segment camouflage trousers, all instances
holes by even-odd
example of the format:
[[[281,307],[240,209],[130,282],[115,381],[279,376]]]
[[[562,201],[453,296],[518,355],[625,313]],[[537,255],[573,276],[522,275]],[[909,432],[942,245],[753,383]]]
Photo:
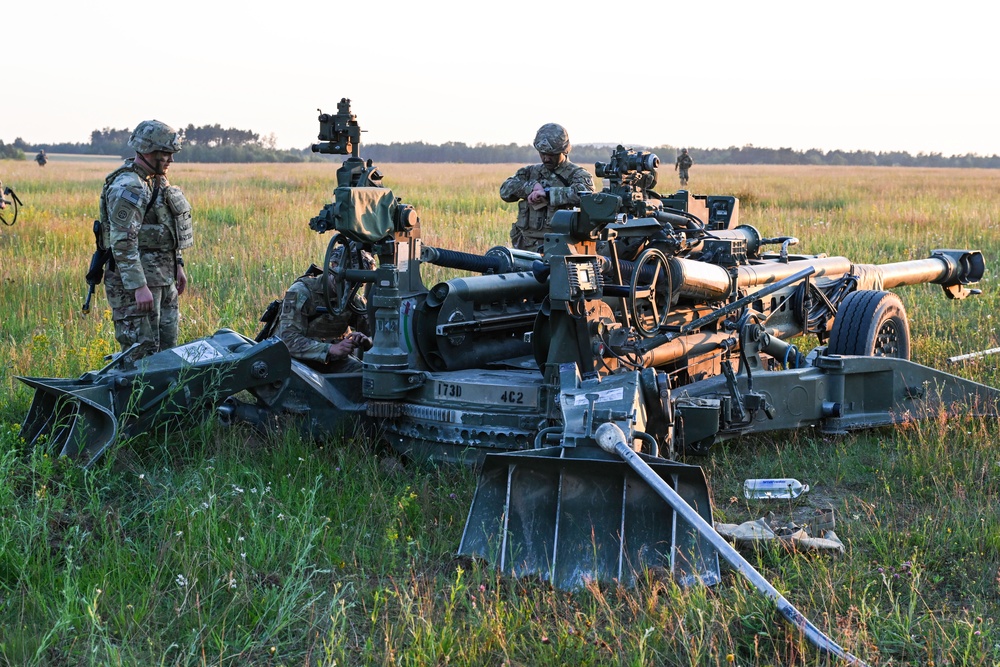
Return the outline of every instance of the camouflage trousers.
[[[108,302],[112,309],[112,317],[115,328],[115,336],[123,352],[138,343],[138,347],[129,353],[130,360],[135,361],[151,354],[176,346],[179,328],[179,318],[178,295],[175,284],[149,288],[153,297],[153,309],[148,312],[140,312],[137,308],[134,291],[125,288],[118,273],[108,270],[105,274],[105,290]]]
[[[679,169],[679,179],[681,185],[687,185],[689,178],[688,169]]]

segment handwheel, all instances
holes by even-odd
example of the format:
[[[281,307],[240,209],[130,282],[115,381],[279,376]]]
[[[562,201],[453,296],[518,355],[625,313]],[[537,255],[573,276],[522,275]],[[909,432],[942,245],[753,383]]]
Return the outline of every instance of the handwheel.
[[[657,248],[647,248],[639,257],[634,267],[631,279],[628,302],[629,314],[638,333],[646,338],[656,335],[665,324],[668,316],[672,289],[670,272],[665,255]],[[651,322],[653,326],[647,326],[647,322]]]
[[[342,233],[336,233],[331,239],[328,245],[323,264],[324,286],[324,298],[329,312],[338,315],[342,314],[350,305],[362,284],[358,283],[347,283],[343,273],[347,268],[345,264],[350,248],[348,239]],[[343,246],[340,262],[337,268],[333,268],[333,257],[338,245]],[[329,280],[332,274],[334,280]]]

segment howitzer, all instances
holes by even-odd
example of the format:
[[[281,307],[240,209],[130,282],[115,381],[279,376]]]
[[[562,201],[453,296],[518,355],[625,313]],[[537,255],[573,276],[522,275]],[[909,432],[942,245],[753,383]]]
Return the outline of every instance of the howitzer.
[[[909,329],[903,302],[887,288],[920,283],[940,283],[950,299],[970,296],[986,265],[978,250],[941,250],[922,260],[879,265],[860,264],[846,258],[792,253],[794,236],[767,237],[739,220],[739,200],[728,196],[656,193],[655,156],[619,146],[597,169],[609,182],[604,191],[583,196],[579,208],[555,213],[541,255],[494,248],[483,255],[423,246],[419,215],[381,183],[381,171],[359,155],[360,132],[347,99],[333,116],[322,114],[319,151],[346,155],[331,202],[308,224],[319,233],[332,231],[323,270],[334,277],[327,299],[331,311],[342,312],[359,286],[368,285],[368,318],[374,324],[373,347],[365,353],[361,374],[320,374],[287,357],[287,349],[275,338],[255,344],[226,330],[199,342],[205,353],[192,357],[165,350],[140,362],[155,389],[143,394],[138,413],[123,410],[136,370],[114,365],[71,381],[22,378],[38,392],[21,433],[91,463],[117,433],[148,427],[160,405],[178,405],[173,397],[192,369],[220,374],[224,381],[197,384],[198,399],[182,403],[187,411],[215,406],[226,424],[240,419],[264,427],[287,415],[313,433],[334,432],[347,420],[375,422],[391,446],[410,458],[480,463],[481,474],[459,551],[494,563],[508,574],[537,576],[565,589],[611,578],[630,585],[647,566],[663,567],[686,583],[719,581],[718,552],[704,525],[712,526],[711,496],[701,468],[670,460],[678,451],[707,452],[714,443],[746,433],[811,426],[833,433],[936,414],[960,401],[977,414],[996,414],[1000,391],[909,362]],[[332,264],[337,244],[359,243],[379,259],[374,271]],[[612,424],[645,466],[600,449],[597,433]],[[423,262],[471,272],[426,288],[420,275]],[[646,465],[701,519],[687,518],[676,498],[648,482]],[[790,340],[805,333],[816,336],[821,345],[804,354]],[[255,397],[251,403],[233,396],[243,388]]]
[[[89,314],[91,306],[91,301],[96,289],[103,281],[105,269],[112,258],[112,250],[104,247],[100,224],[100,220],[95,220],[93,224],[93,230],[95,237],[95,247],[85,279],[88,285],[88,291],[81,309],[84,315]]]

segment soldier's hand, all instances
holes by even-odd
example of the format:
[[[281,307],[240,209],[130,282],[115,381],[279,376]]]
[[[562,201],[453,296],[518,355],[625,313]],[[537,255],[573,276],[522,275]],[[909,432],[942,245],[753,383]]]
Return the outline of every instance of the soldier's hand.
[[[547,202],[548,198],[543,186],[539,183],[535,183],[534,187],[527,197],[527,202],[530,204],[535,205]]]
[[[185,290],[187,285],[187,279],[185,271],[183,266],[179,265],[176,268],[176,283],[177,291],[178,295],[182,295]]]
[[[327,355],[329,360],[337,360],[345,358],[352,353],[355,347],[350,338],[345,338],[335,343],[331,344],[328,349]]]
[[[135,291],[135,297],[137,308],[140,312],[148,312],[153,310],[153,296],[148,286],[144,285]]]
[[[355,348],[359,348],[366,351],[372,347],[373,343],[371,339],[366,335],[360,332],[352,332],[347,337],[352,343]]]

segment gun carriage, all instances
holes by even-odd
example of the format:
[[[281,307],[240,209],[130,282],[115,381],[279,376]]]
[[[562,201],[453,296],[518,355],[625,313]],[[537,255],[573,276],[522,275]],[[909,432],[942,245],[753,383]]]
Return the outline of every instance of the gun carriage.
[[[382,185],[380,169],[360,157],[360,129],[346,99],[335,114],[321,114],[318,152],[345,155],[331,201],[309,224],[318,233],[333,232],[323,269],[337,278],[325,298],[334,313],[353,307],[363,289],[375,334],[360,374],[323,375],[292,359],[279,339],[255,342],[230,330],[151,356],[129,369],[116,362],[75,380],[21,378],[37,391],[21,434],[90,465],[118,435],[136,433],[173,414],[215,408],[225,422],[244,421],[263,426],[289,414],[312,433],[335,432],[347,421],[375,422],[394,449],[416,459],[477,462],[482,472],[459,552],[487,558],[512,575],[534,574],[569,589],[595,578],[631,583],[642,567],[663,566],[684,581],[718,581],[718,555],[731,556],[711,538],[711,502],[702,469],[671,460],[683,452],[705,453],[717,442],[744,434],[811,426],[832,434],[934,414],[959,402],[994,415],[998,391],[909,361],[909,330],[905,308],[891,288],[922,283],[938,283],[951,300],[973,295],[986,266],[978,250],[935,250],[927,259],[877,265],[824,255],[794,254],[795,237],[770,237],[739,221],[739,200],[730,196],[656,192],[656,155],[620,146],[594,170],[606,183],[601,192],[582,196],[579,208],[555,213],[541,255],[497,246],[481,255],[424,245],[418,213]],[[371,271],[332,265],[336,246],[354,242],[376,254],[379,266]],[[420,272],[425,262],[470,273],[426,288]],[[805,353],[796,342],[813,338],[820,344]],[[232,397],[243,389],[254,395],[252,404]],[[659,479],[677,497],[668,497],[647,474]]]

